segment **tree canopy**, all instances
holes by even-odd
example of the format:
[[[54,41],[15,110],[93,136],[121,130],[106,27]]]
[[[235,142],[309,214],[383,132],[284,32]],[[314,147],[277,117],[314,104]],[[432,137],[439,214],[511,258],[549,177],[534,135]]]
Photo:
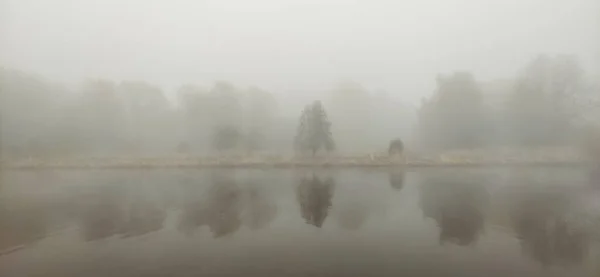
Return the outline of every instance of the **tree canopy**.
[[[431,98],[423,101],[419,113],[419,137],[422,144],[436,148],[460,148],[476,146],[481,144],[482,140],[481,135],[485,116],[482,93],[473,75],[467,72],[456,72],[448,76],[438,76],[437,80],[437,89]]]
[[[296,136],[294,141],[296,150],[300,152],[311,152],[314,157],[317,151],[323,148],[328,151],[334,150],[335,146],[331,131],[331,124],[327,116],[325,109],[320,101],[316,101],[304,108],[300,117]]]
[[[255,86],[244,87],[227,81],[218,81],[204,86],[185,84],[173,94],[156,85],[140,80],[124,80],[92,79],[70,86],[55,83],[30,73],[0,68],[0,152],[7,158],[114,155],[150,155],[180,152],[202,155],[214,150],[288,154],[294,150],[301,154],[336,150],[346,155],[387,151],[391,140],[401,137],[405,145],[431,151],[506,146],[511,147],[564,146],[585,142],[590,153],[598,153],[600,122],[600,82],[592,83],[574,56],[562,55],[550,56],[540,55],[525,64],[518,74],[500,79],[480,81],[470,72],[459,71],[441,75],[431,81],[436,83],[434,92],[416,108],[402,102],[402,95],[411,92],[374,89],[352,81],[341,82],[317,96],[319,100],[304,107],[298,120],[294,111],[301,95],[281,91],[274,93]]]

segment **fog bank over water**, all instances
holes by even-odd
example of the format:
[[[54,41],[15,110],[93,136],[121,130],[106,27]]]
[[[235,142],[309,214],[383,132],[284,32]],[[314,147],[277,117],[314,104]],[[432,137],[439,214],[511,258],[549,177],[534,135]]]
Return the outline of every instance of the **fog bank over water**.
[[[338,80],[353,80],[373,89],[380,89],[413,103],[432,92],[434,85],[431,80],[436,74],[459,70],[473,71],[482,81],[514,76],[524,62],[541,53],[554,54],[576,54],[590,75],[597,76],[600,71],[600,2],[593,0],[556,1],[531,0],[521,1],[430,0],[424,1],[317,1],[313,0],[201,1],[118,0],[95,1],[51,0],[4,0],[1,5],[0,65],[37,73],[50,79],[74,83],[89,77],[119,80],[146,80],[159,85],[169,93],[183,83],[209,84],[216,80],[228,80],[241,86],[258,85],[276,93],[302,101],[316,90],[324,90]]]

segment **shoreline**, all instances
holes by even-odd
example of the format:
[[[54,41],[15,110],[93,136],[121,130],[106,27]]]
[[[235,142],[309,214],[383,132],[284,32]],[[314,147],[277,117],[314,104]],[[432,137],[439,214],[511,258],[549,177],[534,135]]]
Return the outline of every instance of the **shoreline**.
[[[33,159],[22,161],[6,161],[0,164],[0,168],[11,170],[63,169],[68,170],[122,169],[192,169],[215,168],[254,168],[258,169],[297,168],[384,168],[395,167],[414,168],[437,167],[487,167],[550,166],[583,166],[595,164],[591,161],[580,159],[560,159],[556,160],[522,159],[458,160],[407,159],[406,161],[390,159],[341,158],[333,159],[329,158],[317,159],[287,159],[275,160],[253,159],[246,160],[242,159],[212,159],[190,158],[133,158],[127,159],[93,158],[89,159],[46,160],[38,159]]]

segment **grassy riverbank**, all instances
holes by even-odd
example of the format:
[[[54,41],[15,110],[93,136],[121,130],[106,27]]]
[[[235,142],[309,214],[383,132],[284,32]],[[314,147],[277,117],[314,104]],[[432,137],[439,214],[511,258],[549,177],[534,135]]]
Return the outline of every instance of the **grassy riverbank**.
[[[14,169],[35,169],[52,168],[75,169],[98,169],[109,168],[113,169],[156,168],[194,168],[217,167],[242,167],[277,168],[310,167],[375,167],[398,166],[420,167],[429,166],[498,166],[541,165],[575,165],[588,163],[590,161],[575,149],[570,148],[539,149],[488,149],[461,151],[451,151],[433,154],[429,153],[408,153],[403,157],[389,157],[385,154],[376,154],[345,156],[294,157],[279,155],[255,155],[191,156],[177,155],[154,157],[117,157],[39,158],[32,157],[23,159],[14,159],[3,162],[3,167]]]

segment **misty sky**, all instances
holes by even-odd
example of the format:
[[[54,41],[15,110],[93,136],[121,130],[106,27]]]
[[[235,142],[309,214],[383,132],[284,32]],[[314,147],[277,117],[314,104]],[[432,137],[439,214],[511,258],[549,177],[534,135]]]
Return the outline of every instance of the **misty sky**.
[[[480,81],[514,76],[519,68],[539,53],[561,53],[578,55],[583,66],[591,73],[600,75],[600,0],[418,0],[407,1],[293,0],[160,0],[0,0],[0,65],[34,72],[54,80],[76,82],[88,77],[102,77],[116,80],[129,79],[143,79],[171,90],[184,83],[206,84],[219,79],[228,80],[241,85],[258,85],[277,93],[298,94],[306,91],[327,89],[339,80],[355,80],[370,88],[389,92],[413,103],[432,92],[436,74],[459,70],[471,70]]]

